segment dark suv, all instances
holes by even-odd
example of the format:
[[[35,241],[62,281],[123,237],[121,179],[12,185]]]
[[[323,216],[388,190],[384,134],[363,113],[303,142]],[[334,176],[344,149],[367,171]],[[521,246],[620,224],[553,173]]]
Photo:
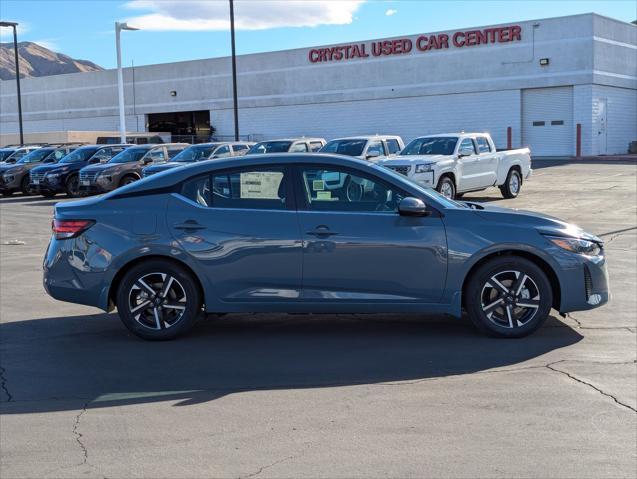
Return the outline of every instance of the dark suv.
[[[122,145],[88,145],[80,147],[67,155],[55,164],[39,166],[31,170],[30,181],[30,186],[33,192],[48,197],[52,197],[58,193],[66,193],[71,197],[79,197],[79,173],[82,168],[90,164],[109,161],[114,156],[132,145],[124,144]]]
[[[70,152],[81,146],[77,144],[64,144],[62,145],[49,145],[32,151],[20,159],[15,163],[8,163],[0,165],[0,192],[5,196],[9,196],[20,189],[24,195],[32,193],[30,185],[30,171],[39,166],[45,164],[51,164],[56,163]]]
[[[87,166],[80,171],[79,184],[80,192],[84,194],[97,194],[104,193],[133,182],[141,178],[143,168],[150,163],[167,161],[190,145],[184,143],[170,143],[157,145],[135,145],[115,156],[105,164]]]

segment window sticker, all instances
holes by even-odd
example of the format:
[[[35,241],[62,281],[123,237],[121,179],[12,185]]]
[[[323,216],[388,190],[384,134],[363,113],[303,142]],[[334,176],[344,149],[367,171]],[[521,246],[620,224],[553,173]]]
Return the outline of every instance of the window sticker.
[[[313,180],[313,185],[312,187],[314,191],[321,191],[325,190],[325,182],[322,180]]]
[[[326,200],[331,200],[331,192],[329,191],[319,191],[318,190],[316,199],[319,200],[323,201]]]
[[[283,172],[246,172],[240,174],[240,198],[245,199],[279,199],[278,192],[283,176]]]

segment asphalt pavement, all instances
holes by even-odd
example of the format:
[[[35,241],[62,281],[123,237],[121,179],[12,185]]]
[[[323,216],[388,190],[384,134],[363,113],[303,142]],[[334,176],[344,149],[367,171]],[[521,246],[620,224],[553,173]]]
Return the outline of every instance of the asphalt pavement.
[[[230,315],[201,322],[188,336],[172,342],[150,343],[129,335],[115,314],[53,300],[42,290],[42,260],[49,238],[53,204],[67,200],[16,196],[0,200],[0,477],[63,477],[314,478],[451,477],[635,478],[637,469],[637,165],[633,163],[553,163],[537,169],[516,200],[502,200],[498,189],[467,195],[468,199],[539,211],[576,223],[606,240],[613,300],[603,308],[562,318],[555,311],[539,332],[521,340],[499,340],[481,336],[466,319],[410,315]]]

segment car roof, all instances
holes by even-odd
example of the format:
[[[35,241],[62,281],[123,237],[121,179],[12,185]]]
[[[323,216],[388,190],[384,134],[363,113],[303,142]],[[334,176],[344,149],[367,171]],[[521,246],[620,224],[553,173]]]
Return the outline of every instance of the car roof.
[[[362,135],[345,137],[335,138],[329,141],[348,140],[355,140],[386,139],[403,139],[397,135],[382,135],[376,134],[374,135]]]
[[[258,143],[274,142],[283,141],[292,141],[290,142],[299,141],[325,141],[325,139],[324,138],[314,137],[298,137],[294,138],[290,138],[272,139],[259,141]]]

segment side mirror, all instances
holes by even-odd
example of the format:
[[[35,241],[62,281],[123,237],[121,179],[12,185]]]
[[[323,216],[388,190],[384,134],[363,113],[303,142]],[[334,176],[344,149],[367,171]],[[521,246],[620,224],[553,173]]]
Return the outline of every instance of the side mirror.
[[[101,162],[102,161],[98,158],[92,158],[88,160],[88,164],[96,164]]]
[[[145,165],[147,165],[153,162],[152,158],[148,157],[144,157],[142,160],[142,163]]]
[[[12,158],[4,161],[8,164],[12,164],[16,163],[17,160],[14,158]]]
[[[461,157],[470,156],[474,154],[474,150],[473,149],[469,147],[464,147],[466,148],[462,148],[459,150],[458,157]]]
[[[427,208],[425,203],[421,199],[413,197],[406,197],[401,200],[398,207],[399,214],[403,216],[414,216],[418,217],[429,216],[430,212]]]
[[[370,151],[372,152],[368,152],[366,156],[367,159],[376,158],[380,157],[381,155],[379,151]]]

